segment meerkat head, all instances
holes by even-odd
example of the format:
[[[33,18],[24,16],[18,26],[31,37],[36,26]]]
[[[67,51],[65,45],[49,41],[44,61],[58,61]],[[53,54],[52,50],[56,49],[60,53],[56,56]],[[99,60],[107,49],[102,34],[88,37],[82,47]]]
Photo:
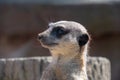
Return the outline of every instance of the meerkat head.
[[[38,33],[38,38],[42,46],[49,49],[52,53],[52,54],[69,55],[75,55],[79,53],[77,52],[81,49],[80,48],[84,47],[88,44],[89,40],[89,35],[86,29],[80,24],[76,22],[72,21],[57,21],[59,22],[51,23],[47,26],[49,26],[49,28],[43,32],[39,34]]]

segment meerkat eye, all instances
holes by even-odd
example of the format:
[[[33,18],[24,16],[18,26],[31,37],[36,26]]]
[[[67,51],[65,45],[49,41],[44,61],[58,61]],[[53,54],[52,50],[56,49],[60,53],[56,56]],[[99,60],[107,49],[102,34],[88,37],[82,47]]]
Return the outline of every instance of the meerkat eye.
[[[53,29],[51,33],[51,35],[52,35],[58,38],[62,38],[61,37],[69,32],[69,30],[67,30],[62,27],[59,26],[54,28]]]

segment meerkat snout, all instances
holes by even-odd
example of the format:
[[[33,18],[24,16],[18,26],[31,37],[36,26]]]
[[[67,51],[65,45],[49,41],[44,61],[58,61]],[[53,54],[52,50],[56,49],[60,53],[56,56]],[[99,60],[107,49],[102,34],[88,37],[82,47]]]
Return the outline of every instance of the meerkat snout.
[[[38,35],[37,39],[40,40],[45,36],[42,35]]]

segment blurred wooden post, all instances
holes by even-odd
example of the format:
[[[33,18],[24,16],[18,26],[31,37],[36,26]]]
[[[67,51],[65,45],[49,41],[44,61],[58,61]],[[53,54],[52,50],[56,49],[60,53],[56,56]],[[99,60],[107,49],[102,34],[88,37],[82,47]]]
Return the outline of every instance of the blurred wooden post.
[[[47,65],[48,65],[51,60],[51,57],[32,57],[30,58],[16,58],[4,59],[0,59],[0,80],[40,80],[40,78],[42,74],[42,72]],[[88,59],[88,63],[87,67],[89,80],[111,80],[111,74],[110,63],[108,59],[101,57],[89,57]]]

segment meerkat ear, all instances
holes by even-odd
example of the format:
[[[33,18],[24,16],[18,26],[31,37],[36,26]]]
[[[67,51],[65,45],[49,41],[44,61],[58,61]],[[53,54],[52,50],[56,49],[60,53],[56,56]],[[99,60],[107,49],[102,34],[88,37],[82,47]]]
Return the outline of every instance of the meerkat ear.
[[[83,34],[79,36],[78,37],[77,39],[79,46],[83,46],[88,42],[89,38],[88,34]]]

